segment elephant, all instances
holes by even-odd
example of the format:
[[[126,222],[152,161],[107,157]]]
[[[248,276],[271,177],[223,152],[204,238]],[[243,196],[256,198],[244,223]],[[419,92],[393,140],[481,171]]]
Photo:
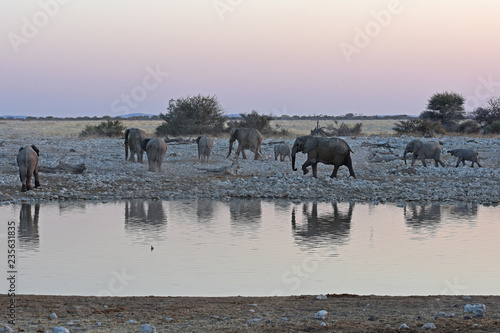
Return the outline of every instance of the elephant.
[[[448,154],[449,153],[453,156],[458,157],[457,164],[456,162],[456,167],[458,167],[461,161],[465,166],[465,161],[467,160],[472,162],[471,167],[474,167],[474,163],[477,163],[478,167],[482,167],[481,166],[478,160],[478,153],[476,149],[451,149],[453,150],[448,150]]]
[[[283,143],[279,144],[274,147],[275,160],[277,160],[278,156],[280,157],[280,161],[284,161],[285,157],[288,156],[290,160],[290,149],[288,145]]]
[[[211,137],[207,136],[199,136],[196,140],[196,142],[198,146],[198,159],[202,159],[202,163],[206,158],[206,162],[208,162],[210,156],[212,151],[213,145],[213,140]]]
[[[240,151],[244,159],[246,159],[245,149],[248,149],[254,153],[254,159],[257,160],[260,158],[261,154],[260,149],[263,139],[262,134],[257,130],[253,128],[232,128],[230,132],[230,144],[229,151],[227,157],[231,155],[233,144],[236,139],[238,142],[238,148],[236,154],[239,158]]]
[[[155,138],[147,138],[142,140],[140,145],[142,149],[146,152],[148,159],[149,171],[154,172],[161,172],[161,166],[167,150],[167,143],[163,139]]]
[[[313,177],[317,178],[317,164],[321,162],[328,165],[334,165],[333,171],[330,177],[334,179],[337,175],[338,169],[343,165],[347,166],[351,177],[356,178],[352,165],[352,160],[350,154],[352,151],[348,144],[342,139],[338,138],[318,137],[310,135],[297,137],[293,146],[291,155],[292,165],[292,169],[296,172],[295,163],[296,152],[308,153],[306,162],[302,165],[303,175],[307,174],[310,171],[306,168],[312,164]]]
[[[427,142],[416,139],[409,142],[406,146],[404,153],[404,160],[406,165],[406,157],[407,153],[411,152],[413,153],[411,166],[413,166],[417,158],[420,158],[425,168],[427,165],[424,159],[434,159],[436,168],[440,164],[443,168],[445,165],[440,159],[442,148],[440,143],[433,141]]]
[[[33,188],[31,184],[32,174],[35,178],[35,188],[39,187],[40,185],[38,169],[39,149],[35,145],[20,147],[17,157],[17,162],[19,169],[20,180],[22,184],[21,191],[24,192],[28,190],[32,190]]]
[[[143,155],[144,151],[141,147],[141,142],[147,137],[146,133],[142,130],[137,128],[130,128],[125,130],[124,134],[125,144],[125,159],[128,160],[128,152],[130,148],[130,155],[131,153],[130,160],[131,162],[135,162],[135,156],[137,153],[137,159],[139,163],[143,163]]]

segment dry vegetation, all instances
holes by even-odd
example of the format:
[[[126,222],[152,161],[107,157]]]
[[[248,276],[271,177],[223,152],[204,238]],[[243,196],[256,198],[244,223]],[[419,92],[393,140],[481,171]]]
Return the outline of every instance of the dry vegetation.
[[[38,120],[5,120],[0,122],[0,139],[21,139],[24,137],[69,137],[76,138],[87,125],[99,125],[103,120],[86,120],[82,121],[72,120],[46,120],[42,121]],[[397,120],[345,120],[339,122],[344,122],[349,125],[361,122],[363,124],[362,131],[364,135],[391,135],[395,134],[392,128]],[[290,137],[310,134],[310,131],[316,127],[316,120],[273,120],[270,125],[278,130],[283,129],[290,131]],[[123,120],[122,122],[126,128],[133,127],[138,127],[144,130],[148,135],[152,136],[156,128],[164,121],[160,120]],[[334,121],[320,121],[320,126],[325,127]]]

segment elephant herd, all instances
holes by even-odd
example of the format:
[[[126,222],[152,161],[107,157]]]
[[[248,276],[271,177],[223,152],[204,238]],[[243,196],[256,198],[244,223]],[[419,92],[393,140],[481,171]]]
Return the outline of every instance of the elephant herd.
[[[307,159],[302,166],[303,175],[309,173],[308,166],[312,167],[313,177],[317,178],[317,164],[321,163],[329,165],[333,165],[334,169],[330,177],[335,178],[340,167],[347,166],[350,176],[357,178],[353,169],[351,154],[353,152],[345,140],[338,138],[307,135],[297,137],[291,149],[284,143],[279,144],[274,147],[275,161],[279,157],[282,162],[287,155],[291,159],[292,169],[296,172],[295,162],[298,151],[307,155]],[[129,128],[124,131],[125,149],[125,159],[134,162],[143,163],[143,155],[145,151],[148,158],[149,171],[159,172],[168,147],[164,139],[156,138],[148,138],[143,130],[136,128]],[[17,157],[17,161],[21,183],[21,191],[32,190],[31,181],[33,175],[35,179],[35,188],[40,186],[38,171],[38,159],[40,152],[35,145],[20,147]],[[231,154],[234,141],[238,141],[237,156],[241,153],[246,160],[245,149],[254,152],[254,159],[258,160],[262,155],[261,148],[263,137],[258,130],[251,128],[232,128],[230,133],[228,158]],[[428,142],[416,139],[409,142],[406,146],[403,157],[405,164],[407,154],[412,152],[412,167],[417,159],[421,159],[423,165],[427,166],[425,159],[434,159],[436,168],[438,165],[445,166],[440,157],[442,149],[440,142]],[[479,168],[478,155],[476,149],[452,149],[447,152],[458,159],[456,164],[457,168],[461,162],[465,165],[465,160],[472,161],[472,168],[476,162]],[[211,137],[203,135],[196,139],[198,150],[198,159],[208,162],[214,143]]]

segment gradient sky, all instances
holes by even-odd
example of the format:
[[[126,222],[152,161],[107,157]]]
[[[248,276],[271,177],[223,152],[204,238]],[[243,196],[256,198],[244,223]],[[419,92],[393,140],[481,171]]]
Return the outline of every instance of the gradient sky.
[[[138,112],[156,114],[167,112],[168,99],[197,95],[216,95],[227,114],[256,111],[262,114],[285,115],[340,115],[351,113],[367,115],[418,114],[425,109],[429,97],[438,92],[453,91],[465,96],[467,112],[483,104],[489,97],[500,96],[500,45],[498,41],[500,4],[499,0],[399,0],[192,0],[119,0],[25,0],[0,2],[1,66],[0,115],[55,116],[115,116]]]

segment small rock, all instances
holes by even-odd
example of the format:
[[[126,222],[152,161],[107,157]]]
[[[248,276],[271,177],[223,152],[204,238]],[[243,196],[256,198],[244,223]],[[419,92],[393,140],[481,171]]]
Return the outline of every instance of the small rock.
[[[398,330],[407,330],[411,328],[406,324],[405,323],[401,324],[398,328]]]
[[[476,304],[472,305],[470,304],[466,304],[464,307],[464,312],[467,313],[471,313],[475,316],[483,316],[486,310],[486,306],[483,304]]]
[[[52,329],[52,333],[70,333],[70,331],[64,327],[53,327]]]
[[[259,318],[254,318],[249,321],[251,322],[255,322],[253,323],[258,322],[259,322],[262,320]]]
[[[174,321],[174,318],[167,317],[167,318],[164,319],[168,322],[170,322]]]
[[[155,327],[148,324],[144,324],[142,325],[141,326],[141,333],[155,333],[157,332]]]
[[[320,321],[319,324],[320,326],[324,326],[324,327],[328,325],[324,322]]]
[[[49,315],[49,319],[52,320],[54,320],[58,318],[59,317],[55,314],[57,313],[52,313]]]
[[[323,294],[318,295],[316,296],[316,300],[326,300],[327,298],[327,296]]]
[[[129,320],[125,323],[128,324],[136,324],[137,322],[138,321],[131,319],[133,320]]]
[[[428,323],[424,325],[423,324],[422,329],[426,330],[430,330],[437,329],[436,325],[433,323]]]
[[[377,321],[378,319],[378,317],[376,316],[371,316],[367,319],[370,321]]]
[[[325,310],[321,310],[317,312],[314,317],[317,319],[321,319],[322,320],[326,319],[328,312]]]

